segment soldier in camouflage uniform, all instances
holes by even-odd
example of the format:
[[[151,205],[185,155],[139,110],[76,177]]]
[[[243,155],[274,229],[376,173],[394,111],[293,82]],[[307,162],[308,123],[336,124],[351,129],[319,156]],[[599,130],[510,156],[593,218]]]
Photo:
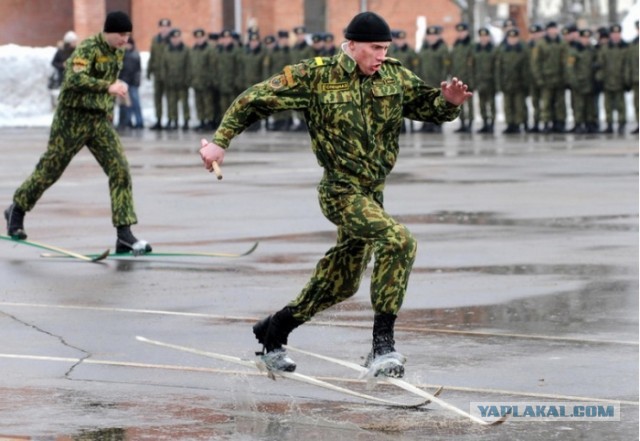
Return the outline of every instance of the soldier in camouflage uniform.
[[[571,88],[575,126],[574,132],[578,134],[595,132],[597,125],[592,119],[595,114],[594,85],[595,80],[594,76],[596,61],[596,52],[591,43],[592,32],[588,29],[584,29],[579,32],[579,39],[574,41],[570,48],[567,63],[567,74],[568,82]]]
[[[544,124],[544,133],[561,133],[565,132],[566,116],[566,103],[565,99],[567,46],[560,37],[556,22],[549,22],[546,26],[546,36],[540,40],[532,59],[532,68],[533,78],[537,85],[541,88],[542,104],[541,120]]]
[[[195,39],[195,43],[191,50],[189,60],[191,64],[190,68],[191,76],[191,87],[194,91],[195,105],[196,110],[200,123],[196,128],[197,132],[210,129],[213,118],[213,97],[209,90],[209,78],[213,73],[209,70],[210,62],[210,47],[208,41],[208,36],[204,29],[197,29],[192,33]]]
[[[276,47],[274,48],[270,58],[268,73],[265,77],[269,77],[276,73],[281,71],[284,67],[292,62],[292,58],[291,49],[289,43],[289,32],[286,30],[280,30],[278,33],[278,39]],[[272,116],[272,121],[270,125],[268,125],[268,129],[274,131],[288,131],[292,128],[293,120],[293,111],[282,111]]]
[[[178,110],[180,104],[182,108],[183,124],[183,130],[189,130],[190,110],[188,96],[188,92],[191,80],[190,50],[184,43],[182,39],[182,32],[178,29],[173,29],[170,34],[169,44],[166,47],[163,63],[164,75],[167,93],[169,119],[166,129],[175,131],[178,127]]]
[[[43,193],[59,179],[74,156],[86,145],[108,177],[111,200],[112,222],[117,229],[116,252],[133,252],[137,254],[151,251],[149,244],[134,237],[129,226],[138,222],[134,209],[131,178],[128,163],[118,136],[112,122],[115,97],[125,97],[127,93],[127,84],[117,79],[123,64],[124,48],[130,37],[132,26],[130,19],[124,12],[116,11],[108,14],[102,32],[81,42],[67,62],[66,72],[52,124],[47,150],[41,157],[33,173],[14,193],[13,202],[5,212],[8,236],[23,240],[27,238],[24,226],[25,212],[32,210]]]
[[[207,126],[207,129],[213,130],[218,127],[222,115],[220,89],[220,85],[218,75],[218,56],[220,52],[219,38],[219,34],[214,32],[208,34],[209,42],[209,52],[208,60],[209,64],[208,71],[208,87],[211,98],[213,111],[213,118]]]
[[[450,70],[450,75],[460,79],[468,84],[470,90],[474,90],[475,86],[473,78],[473,46],[467,23],[460,23],[456,26],[457,38],[450,52],[451,63]],[[474,116],[473,97],[464,103],[460,115],[460,128],[455,131],[458,133],[471,133]]]
[[[166,45],[168,44],[169,34],[171,30],[171,21],[168,19],[161,19],[158,24],[159,28],[159,32],[152,40],[147,68],[147,79],[151,79],[153,75],[154,104],[156,116],[156,124],[151,127],[152,130],[162,130],[163,102],[166,92],[163,74],[163,59]]]
[[[223,114],[229,108],[236,95],[235,91],[237,78],[239,73],[239,50],[233,40],[233,35],[231,30],[223,30],[220,36],[220,42],[219,51],[216,58],[217,69],[216,69],[220,92],[220,107]]]
[[[426,31],[422,47],[418,54],[420,66],[419,71],[419,75],[426,84],[434,86],[447,79],[450,65],[450,58],[448,49],[445,42],[441,36],[442,28],[439,26],[429,26]],[[434,132],[441,133],[443,127],[429,122],[425,122],[422,127],[421,131],[428,133]]]
[[[263,74],[263,68],[265,53],[261,43],[259,34],[255,33],[250,33],[248,44],[242,54],[242,60],[240,64],[242,71],[242,80],[246,88],[266,78]],[[248,128],[247,131],[256,131],[260,129],[261,121],[257,121]]]
[[[291,58],[293,63],[295,63],[315,56],[312,47],[306,42],[306,30],[304,26],[297,26],[293,30],[296,40],[291,50]],[[296,126],[291,130],[303,132],[307,130],[307,125],[302,113],[298,112],[294,112],[298,122]]]
[[[639,38],[636,34],[636,38],[629,44],[627,66],[626,83],[633,89],[633,97],[636,121],[637,124],[635,129],[630,133],[634,134],[638,134],[640,125],[639,122],[639,107],[640,103],[639,90],[639,76],[640,78],[639,69],[640,64],[639,57]],[[639,21],[635,21],[636,32],[638,32]]]
[[[477,133],[493,133],[496,111],[495,95],[496,93],[496,51],[492,41],[490,33],[487,28],[481,28],[478,32],[479,40],[474,49],[474,74],[476,92],[478,93],[480,113],[483,120],[483,127]]]
[[[503,95],[504,111],[507,127],[502,133],[509,134],[515,134],[520,133],[520,126],[525,124],[526,115],[524,110],[526,106],[526,95],[527,87],[530,81],[530,71],[529,58],[525,44],[519,39],[519,32],[518,28],[512,28],[507,33],[506,39],[501,46],[496,55],[496,87]]]
[[[420,60],[414,49],[410,47],[407,41],[407,36],[405,30],[398,30],[396,31],[392,31],[393,42],[389,50],[389,56],[398,60],[406,67],[411,70],[414,74],[419,75],[420,67]],[[410,131],[413,132],[413,121],[408,120]],[[401,133],[406,133],[405,123],[401,127]]]
[[[285,67],[282,72],[248,89],[239,96],[226,114],[211,143],[203,140],[200,152],[206,168],[212,170],[214,160],[221,165],[230,141],[253,122],[283,109],[303,109],[312,139],[312,148],[325,173],[318,187],[320,205],[324,215],[338,227],[337,244],[320,260],[313,275],[298,297],[281,310],[256,324],[253,331],[266,351],[263,359],[270,369],[293,371],[296,367],[282,347],[291,331],[318,313],[354,295],[357,291],[369,260],[375,254],[371,288],[371,300],[374,311],[373,344],[368,363],[375,374],[402,376],[404,372],[404,357],[395,352],[393,333],[395,318],[402,304],[416,251],[416,241],[407,228],[396,221],[383,209],[383,191],[386,178],[394,166],[398,153],[399,132],[403,117],[438,122],[454,120],[460,111],[459,107],[470,95],[465,85],[456,79],[441,84],[441,90],[430,87],[394,59],[385,57],[391,38],[389,26],[382,18],[370,11],[357,15],[347,27],[342,52],[333,57],[311,59]]]
[[[623,134],[625,129],[626,121],[626,108],[624,96],[626,86],[625,79],[626,64],[628,60],[627,56],[628,46],[621,38],[621,25],[615,24],[609,28],[609,43],[598,52],[598,64],[600,68],[597,73],[598,79],[603,82],[604,94],[604,103],[607,127],[603,132],[609,134],[613,133],[614,112],[617,112],[618,130],[618,134]]]
[[[529,93],[531,104],[533,111],[533,122],[528,131],[530,133],[539,133],[540,129],[541,113],[541,87],[532,79],[529,86]],[[529,29],[528,51],[529,57],[530,70],[532,70],[532,64],[538,49],[539,40],[544,37],[544,30],[540,24],[533,24]]]

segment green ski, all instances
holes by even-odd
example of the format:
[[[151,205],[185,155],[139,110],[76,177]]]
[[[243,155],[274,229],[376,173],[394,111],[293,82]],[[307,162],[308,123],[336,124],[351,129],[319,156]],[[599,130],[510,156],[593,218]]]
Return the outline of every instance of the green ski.
[[[12,242],[16,244],[28,245],[37,248],[54,252],[57,257],[69,257],[84,261],[93,262],[97,262],[106,258],[109,254],[110,250],[108,249],[102,253],[89,255],[80,254],[70,250],[51,245],[38,242],[17,239],[4,235],[0,235],[0,239]],[[50,255],[54,257],[54,254]]]
[[[136,256],[131,253],[110,253],[104,257],[111,259],[142,259],[146,257],[217,257],[236,258],[246,256],[254,252],[258,246],[259,242],[255,242],[247,251],[240,253],[212,252],[161,252],[153,252],[146,253]],[[40,256],[47,258],[55,258],[66,257],[62,255],[49,253],[44,253]],[[82,256],[91,259],[93,259],[103,255],[91,254]]]

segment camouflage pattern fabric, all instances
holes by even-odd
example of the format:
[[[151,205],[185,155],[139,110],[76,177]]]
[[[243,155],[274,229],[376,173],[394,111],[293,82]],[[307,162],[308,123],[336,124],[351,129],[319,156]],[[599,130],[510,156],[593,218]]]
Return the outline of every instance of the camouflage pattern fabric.
[[[31,210],[46,190],[58,180],[74,156],[86,145],[109,178],[109,184],[111,200],[112,220],[114,226],[132,225],[137,222],[133,204],[132,185],[128,163],[118,136],[113,126],[111,113],[114,106],[114,97],[108,94],[108,87],[116,81],[122,62],[124,51],[111,48],[99,34],[83,41],[78,47],[67,63],[66,73],[52,125],[47,149],[40,159],[33,173],[15,192],[13,201],[26,211]]]
[[[152,41],[147,69],[147,79],[150,79],[153,74],[154,107],[157,121],[161,121],[163,114],[163,99],[166,92],[163,65],[163,57],[165,52],[165,48],[168,43],[168,39],[158,34]]]
[[[323,214],[338,227],[338,242],[319,263],[310,281],[292,304],[295,319],[307,320],[314,314],[355,294],[373,252],[376,257],[372,278],[371,293],[374,310],[378,313],[396,313],[402,304],[416,250],[416,242],[407,229],[384,211],[382,194],[385,180],[395,164],[399,149],[398,140],[403,118],[438,123],[455,119],[461,111],[459,107],[448,104],[437,89],[430,87],[396,60],[387,58],[380,71],[369,77],[360,76],[354,61],[344,51],[333,57],[317,57],[292,66],[286,66],[282,72],[249,88],[234,101],[214,136],[214,142],[224,148],[229,146],[231,139],[255,122],[279,111],[293,109],[303,111],[312,141],[312,148],[325,173],[319,187],[319,199]]]

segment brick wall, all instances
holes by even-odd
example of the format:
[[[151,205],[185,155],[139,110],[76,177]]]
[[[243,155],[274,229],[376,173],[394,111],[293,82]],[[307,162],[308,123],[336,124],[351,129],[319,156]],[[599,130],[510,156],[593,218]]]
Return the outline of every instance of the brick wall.
[[[0,44],[4,45],[12,43],[27,46],[55,46],[58,41],[62,40],[64,33],[73,28],[73,0],[57,0],[53,2],[49,0],[1,0],[0,5]]]
[[[162,18],[170,18],[174,26],[182,29],[187,44],[191,45],[193,41],[191,32],[200,26],[210,32],[219,32],[223,26],[222,15],[223,3],[231,0],[58,0],[1,0],[0,5],[0,44],[14,43],[23,45],[42,46],[54,45],[70,29],[74,29],[81,39],[100,31],[107,11],[118,5],[129,7],[134,26],[133,35],[140,50],[147,51],[152,38],[157,32],[157,23]],[[386,18],[392,28],[406,30],[411,45],[415,44],[416,16],[425,16],[428,24],[441,24],[445,30],[445,40],[452,43],[455,33],[454,26],[460,19],[460,12],[451,0],[367,0],[368,8]],[[242,0],[243,10],[242,31],[246,31],[249,18],[256,18],[262,36],[275,33],[279,29],[289,29],[304,24],[304,0]],[[360,0],[325,0],[326,4],[326,30],[334,34],[338,43],[342,38],[344,29],[352,17],[360,11]]]

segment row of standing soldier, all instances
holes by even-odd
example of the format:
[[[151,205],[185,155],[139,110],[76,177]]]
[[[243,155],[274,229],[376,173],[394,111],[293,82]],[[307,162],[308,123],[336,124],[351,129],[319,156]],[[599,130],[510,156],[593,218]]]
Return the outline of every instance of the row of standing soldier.
[[[431,26],[427,28],[421,50],[417,53],[408,45],[405,31],[393,31],[394,41],[388,55],[397,58],[429,84],[438,84],[444,79],[455,76],[466,82],[476,94],[483,124],[478,133],[493,133],[496,114],[496,95],[502,92],[507,134],[518,133],[523,129],[528,132],[561,133],[566,131],[567,107],[571,106],[575,125],[570,131],[578,133],[596,133],[600,131],[599,100],[603,94],[606,124],[605,133],[612,133],[616,113],[619,133],[624,133],[626,121],[624,91],[633,90],[637,121],[638,112],[638,37],[630,45],[621,40],[619,24],[597,30],[597,39],[592,31],[567,25],[561,33],[556,22],[530,26],[530,40],[523,42],[512,20],[504,22],[505,38],[495,45],[488,29],[483,28],[478,31],[477,41],[473,41],[467,23],[456,24],[457,39],[450,49],[443,40],[441,26]],[[290,46],[289,31],[279,31],[277,35],[261,39],[256,31],[250,30],[247,44],[243,47],[237,34],[229,30],[216,34],[207,34],[202,28],[193,32],[196,42],[192,48],[185,47],[180,30],[171,28],[171,21],[164,19],[159,22],[160,33],[153,39],[147,74],[148,78],[153,77],[156,123],[152,129],[178,129],[178,106],[182,107],[183,129],[189,128],[190,112],[187,90],[193,87],[199,130],[211,130],[218,126],[220,116],[238,94],[248,86],[279,72],[286,65],[310,57],[332,55],[335,51],[333,35],[315,33],[307,45],[305,27],[294,28],[296,42]],[[303,121],[294,129],[292,113],[276,114],[267,128],[273,130],[305,129]],[[470,133],[474,118],[474,102],[470,99],[464,106],[457,132]],[[168,124],[162,127],[164,96],[168,103]],[[420,131],[439,132],[441,127],[425,123]],[[570,90],[570,103],[565,102],[565,90]],[[527,99],[531,102],[531,119]]]
[[[566,131],[567,107],[571,107],[575,124],[569,131],[579,133],[596,133],[600,131],[599,98],[603,94],[606,125],[603,133],[612,133],[617,115],[618,133],[624,133],[626,122],[625,91],[634,90],[636,123],[638,119],[638,36],[630,43],[622,42],[620,25],[601,28],[595,33],[588,29],[579,29],[575,26],[566,26],[562,32],[554,21],[545,26],[531,25],[529,41],[523,41],[512,20],[504,23],[505,37],[499,44],[495,45],[488,29],[483,28],[478,31],[478,40],[473,43],[467,24],[461,23],[456,26],[457,39],[450,49],[441,37],[442,27],[429,26],[421,50],[417,53],[411,50],[402,39],[390,55],[399,59],[430,84],[436,84],[444,78],[455,76],[466,82],[475,93],[483,122],[478,133],[493,133],[496,114],[496,94],[502,92],[507,134],[518,133],[523,129],[535,133],[561,133]],[[468,100],[463,107],[458,132],[472,132],[474,100]],[[423,131],[440,131],[441,127],[425,125]],[[570,102],[565,102],[566,90],[570,90]],[[527,97],[531,102],[532,118],[530,118]],[[638,133],[637,126],[633,133]]]
[[[207,33],[202,29],[196,29],[193,33],[195,44],[189,49],[183,42],[180,29],[171,29],[171,21],[164,19],[159,22],[160,32],[153,40],[146,77],[153,78],[156,123],[151,129],[178,129],[178,109],[182,106],[183,129],[188,129],[191,117],[188,99],[189,87],[194,90],[196,112],[199,121],[198,130],[213,130],[219,123],[219,119],[237,95],[250,85],[254,84],[280,71],[287,65],[306,58],[331,54],[333,39],[330,34],[314,35],[311,45],[306,42],[305,27],[295,27],[296,43],[289,45],[289,31],[279,31],[277,36],[268,36],[262,39],[256,31],[250,31],[246,45],[241,45],[237,34],[227,29],[218,34]],[[275,116],[269,128],[273,130],[288,130],[293,128],[293,117],[289,111]],[[168,124],[163,126],[163,100],[165,96],[168,104]]]

